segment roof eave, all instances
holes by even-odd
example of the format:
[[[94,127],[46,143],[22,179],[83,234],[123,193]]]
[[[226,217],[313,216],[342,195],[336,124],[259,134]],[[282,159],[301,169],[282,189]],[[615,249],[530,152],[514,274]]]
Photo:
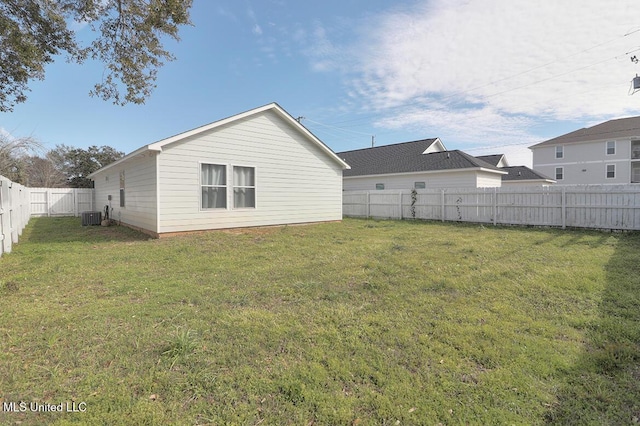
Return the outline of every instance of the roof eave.
[[[150,151],[154,151],[158,152],[161,151],[160,149],[152,148],[151,145],[146,145],[128,154],[116,161],[107,165],[86,176],[91,179],[96,175],[104,172],[135,157],[146,153]]]
[[[266,105],[238,114],[214,122],[161,140],[142,147],[118,160],[88,175],[89,179],[90,178],[130,159],[140,154],[150,151],[161,152],[166,145],[183,140],[190,137],[216,128],[235,121],[269,110],[275,111],[278,115],[303,134],[306,138],[310,140],[342,167],[343,170],[352,168],[317,137],[296,120],[276,103],[271,103]]]
[[[450,173],[464,171],[481,171],[494,173],[502,175],[506,175],[509,173],[501,170],[495,170],[477,167],[471,168],[442,169],[438,170],[425,170],[421,171],[401,172],[385,173],[362,175],[348,176],[344,176],[344,179],[355,178],[360,178],[377,177],[384,176],[407,175],[423,174],[446,173]]]
[[[276,113],[318,146],[335,161],[341,165],[343,169],[350,169],[350,166],[318,138],[276,103],[271,103],[266,105],[238,114],[214,122],[173,136],[148,145],[149,149],[161,151],[163,147],[172,143],[180,141],[190,137],[222,126],[265,111],[272,110]]]

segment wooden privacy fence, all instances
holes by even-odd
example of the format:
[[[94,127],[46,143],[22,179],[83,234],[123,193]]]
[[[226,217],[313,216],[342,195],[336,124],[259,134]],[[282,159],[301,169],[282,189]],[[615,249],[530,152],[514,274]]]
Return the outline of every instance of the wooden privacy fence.
[[[30,206],[31,216],[80,216],[81,212],[94,210],[94,190],[81,188],[29,188]]]
[[[620,230],[640,230],[640,185],[590,185],[493,188],[435,189],[405,190],[343,191],[343,216],[402,219],[419,219],[517,225],[568,227]]]
[[[12,244],[17,243],[18,239],[29,220],[30,215],[29,194],[29,189],[23,186],[13,182],[0,175],[0,257],[4,253],[10,252],[12,248]]]

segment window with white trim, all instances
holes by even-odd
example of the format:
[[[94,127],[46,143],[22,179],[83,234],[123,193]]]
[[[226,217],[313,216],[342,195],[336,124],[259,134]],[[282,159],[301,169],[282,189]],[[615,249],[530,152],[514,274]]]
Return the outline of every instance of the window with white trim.
[[[425,189],[426,187],[426,183],[424,182],[414,182],[414,189]]]
[[[256,206],[255,168],[253,167],[233,166],[233,186],[234,208],[255,208]]]
[[[564,168],[562,167],[556,167],[555,170],[555,179],[558,180],[563,180],[564,178]]]
[[[376,183],[375,188],[376,186],[376,190],[384,190],[385,188],[385,187],[384,183]]]
[[[616,153],[616,142],[614,141],[607,141],[606,144],[606,154],[609,155],[615,155]]]
[[[607,164],[606,167],[606,177],[607,179],[611,179],[615,178],[615,164]]]
[[[201,164],[201,209],[227,209],[227,203],[226,166],[215,164]]]
[[[564,148],[561,144],[560,146],[556,146],[555,151],[555,157],[556,159],[560,159],[564,158]]]

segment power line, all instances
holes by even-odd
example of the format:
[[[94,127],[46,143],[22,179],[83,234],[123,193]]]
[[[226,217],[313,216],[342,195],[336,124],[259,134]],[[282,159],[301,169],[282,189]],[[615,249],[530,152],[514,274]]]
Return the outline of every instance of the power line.
[[[485,84],[467,90],[455,92],[437,99],[438,101],[442,101],[473,92],[481,89],[528,73],[548,66],[563,60],[568,59],[633,34],[640,32],[640,27],[622,35],[601,43],[592,46],[567,56],[555,60],[503,78],[495,80]],[[563,76],[618,58],[623,55],[628,55],[640,50],[640,48],[622,54],[575,69],[540,80],[510,89],[485,96],[486,98],[493,97],[507,93],[546,81]],[[379,114],[376,113],[353,119],[336,122],[335,124],[339,124],[357,122],[371,118]],[[387,108],[392,110],[413,105],[416,101],[413,101]]]

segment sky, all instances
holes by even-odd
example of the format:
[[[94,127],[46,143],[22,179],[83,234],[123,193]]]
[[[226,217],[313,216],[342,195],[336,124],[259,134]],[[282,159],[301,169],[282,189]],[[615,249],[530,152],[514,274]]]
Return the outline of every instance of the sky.
[[[640,66],[631,59],[640,55],[640,21],[635,0],[399,0],[327,0],[320,2],[280,0],[194,0],[191,16],[193,25],[180,29],[181,42],[167,41],[165,45],[177,58],[159,70],[156,89],[144,105],[117,106],[87,94],[102,77],[105,66],[99,63],[71,64],[62,57],[47,67],[44,81],[31,82],[28,102],[17,105],[12,113],[0,113],[0,131],[13,137],[33,136],[48,150],[60,144],[81,148],[106,145],[127,153],[156,141],[275,101],[336,152],[437,137],[450,149],[461,149],[473,155],[506,153],[509,164],[531,166],[530,145],[614,118],[640,115],[640,93],[632,94],[631,79],[640,73]],[[78,37],[91,38],[90,28],[78,26]]]

